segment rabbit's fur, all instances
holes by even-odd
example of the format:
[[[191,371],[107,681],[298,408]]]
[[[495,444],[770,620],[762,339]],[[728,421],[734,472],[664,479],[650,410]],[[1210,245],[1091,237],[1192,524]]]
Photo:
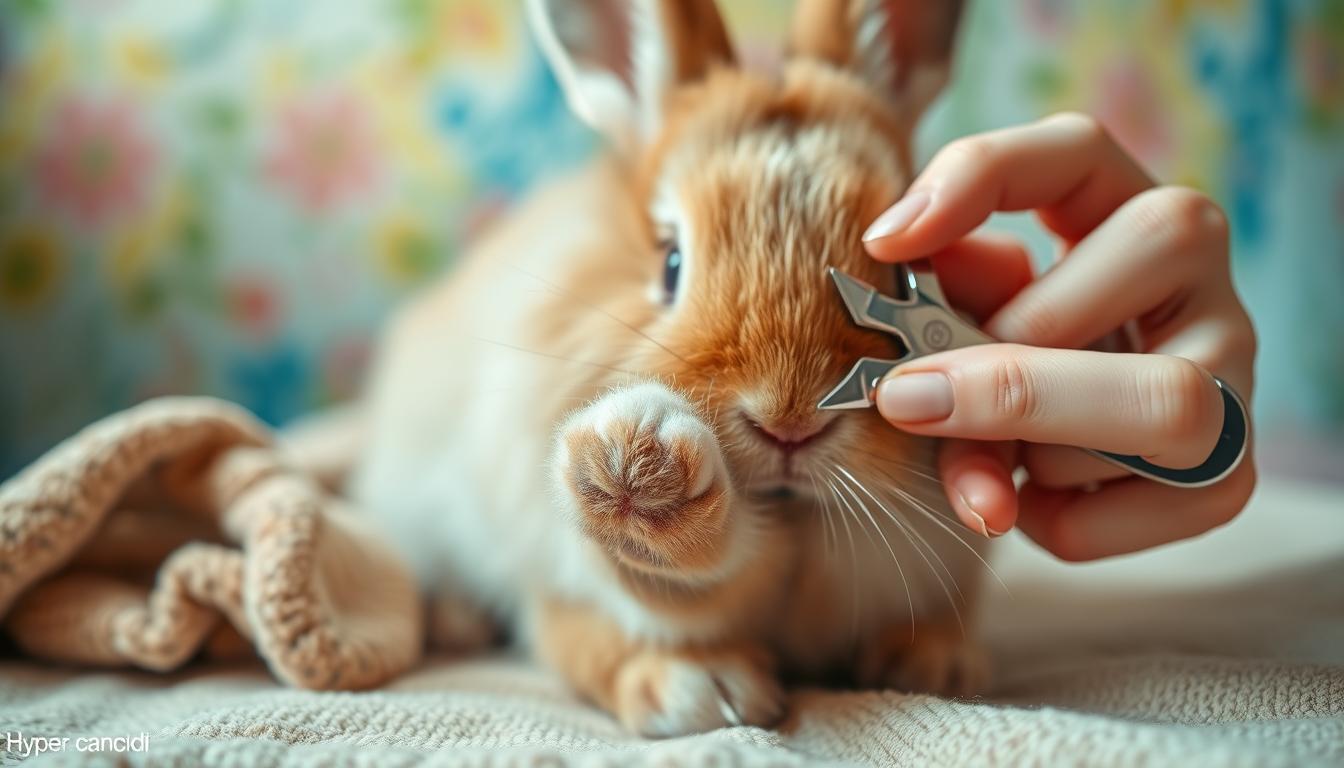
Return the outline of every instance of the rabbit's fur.
[[[871,411],[820,412],[815,405],[859,357],[899,354],[890,338],[852,325],[824,271],[832,264],[891,293],[894,274],[863,254],[863,227],[902,192],[910,177],[908,145],[915,118],[941,81],[957,4],[804,0],[781,71],[765,76],[738,69],[712,2],[540,1],[530,5],[535,28],[575,112],[610,137],[615,150],[583,170],[537,191],[491,233],[453,274],[399,313],[386,335],[370,390],[371,439],[356,479],[357,493],[388,525],[436,601],[435,632],[440,643],[470,646],[487,638],[479,619],[502,622],[582,693],[640,733],[669,736],[740,722],[769,725],[784,712],[779,679],[804,678],[965,694],[984,683],[986,664],[964,627],[981,574],[980,543],[955,523],[933,469],[934,443],[895,431]],[[669,296],[665,256],[675,246],[684,262]]]

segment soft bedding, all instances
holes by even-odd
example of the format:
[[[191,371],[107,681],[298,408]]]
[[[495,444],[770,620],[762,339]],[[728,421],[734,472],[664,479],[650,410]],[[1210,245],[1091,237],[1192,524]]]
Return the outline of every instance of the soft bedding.
[[[797,690],[788,720],[775,730],[740,728],[669,741],[641,741],[571,695],[554,677],[508,654],[476,659],[432,658],[369,691],[304,690],[285,686],[364,688],[374,677],[329,684],[287,664],[283,647],[264,644],[265,613],[223,600],[215,610],[258,650],[258,660],[220,661],[203,629],[192,635],[200,657],[171,672],[66,667],[20,657],[16,649],[0,665],[0,748],[7,759],[38,765],[105,759],[98,747],[127,747],[113,754],[136,765],[591,765],[732,766],[827,764],[890,765],[1344,765],[1344,492],[1271,478],[1236,522],[1195,541],[1094,565],[1067,565],[1050,560],[1014,534],[1002,543],[994,563],[1004,586],[991,581],[982,617],[999,677],[990,696],[967,702],[891,693]],[[352,613],[349,604],[316,588],[312,597],[331,619],[295,637],[356,638],[368,653],[404,648],[405,641],[379,632],[405,630],[375,603]],[[146,666],[142,650],[92,662]],[[375,677],[384,678],[414,658],[399,649],[394,661],[379,667]],[[32,755],[38,740],[65,737],[61,750]],[[244,525],[233,537],[246,558],[255,535]],[[381,565],[383,553],[343,552]],[[248,453],[266,437],[247,437]]]

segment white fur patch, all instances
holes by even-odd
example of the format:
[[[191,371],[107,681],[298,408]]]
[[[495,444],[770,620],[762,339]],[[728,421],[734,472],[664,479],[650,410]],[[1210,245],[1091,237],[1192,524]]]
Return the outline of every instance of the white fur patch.
[[[658,382],[646,382],[613,390],[569,416],[559,434],[575,428],[590,428],[602,434],[618,423],[633,423],[652,430],[664,440],[675,437],[692,441],[700,447],[701,467],[690,488],[693,496],[706,492],[715,482],[728,483],[728,474],[722,453],[713,432],[686,398]],[[698,621],[662,617],[624,590],[606,569],[602,556],[574,525],[565,526],[566,544],[558,549],[563,552],[555,586],[569,597],[593,600],[632,636],[662,642],[712,639],[721,635],[734,619],[730,616],[708,616]],[[755,538],[746,509],[729,509],[729,553],[716,568],[698,575],[694,582],[708,584],[730,578],[752,555],[751,541]],[[561,475],[570,462],[564,439],[558,440],[555,462],[557,497],[572,519],[578,512],[578,504]],[[615,453],[609,458],[618,464],[622,457]]]
[[[691,484],[690,497],[694,498],[708,491],[716,480],[727,483],[728,473],[724,459],[713,430],[705,423],[692,405],[686,398],[660,383],[646,382],[610,391],[586,408],[572,415],[560,432],[582,426],[588,427],[600,434],[608,433],[617,423],[636,424],[640,430],[651,430],[665,443],[675,439],[685,440],[697,446],[701,460],[698,472]],[[611,458],[613,473],[619,474],[620,455],[614,454]],[[561,466],[568,466],[567,450],[561,441]]]
[[[723,457],[713,432],[706,424],[693,414],[679,413],[671,413],[662,422],[657,431],[658,438],[665,443],[682,440],[695,445],[702,460],[690,485],[689,498],[696,498],[708,491],[716,479],[726,481],[727,473]]]

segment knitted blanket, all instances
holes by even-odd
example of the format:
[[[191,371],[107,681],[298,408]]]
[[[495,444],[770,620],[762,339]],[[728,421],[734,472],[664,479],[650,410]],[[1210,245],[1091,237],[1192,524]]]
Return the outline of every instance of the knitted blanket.
[[[109,417],[69,439],[0,488],[0,614],[6,634],[28,655],[48,660],[98,666],[132,666],[153,670],[175,669],[202,652],[216,656],[261,655],[277,678],[298,687],[326,689],[361,688],[379,684],[413,664],[420,654],[420,608],[413,582],[400,562],[363,521],[350,514],[309,475],[290,466],[261,424],[236,406],[206,398],[164,398]]]
[[[262,428],[232,408],[209,400],[155,402],[94,427],[0,490],[0,531],[11,532],[17,509],[49,536],[45,548],[28,532],[0,536],[0,564],[41,562],[43,577],[14,580],[29,567],[0,568],[7,629],[27,654],[80,662],[76,669],[17,659],[0,662],[0,753],[39,765],[80,761],[111,750],[133,765],[518,765],[781,766],[823,764],[894,765],[1303,766],[1344,763],[1344,492],[1270,479],[1237,522],[1198,540],[1082,567],[1055,562],[1013,535],[996,552],[995,567],[1008,589],[989,587],[981,618],[999,676],[991,695],[968,702],[892,693],[796,690],[787,720],[777,729],[735,728],[661,743],[641,740],[575,698],[553,676],[517,658],[433,659],[396,677],[415,657],[408,617],[417,615],[403,575],[368,530],[361,533],[317,484],[285,465]],[[89,523],[98,509],[149,509],[138,498],[175,498],[176,520],[190,513],[219,539],[154,560],[159,578],[150,589],[129,576],[125,561],[92,555],[96,541],[114,542],[112,526]],[[170,668],[188,658],[165,635],[216,657],[246,637],[263,662],[204,660],[167,673],[88,669],[88,664]],[[140,476],[157,495],[121,494],[100,478]],[[293,586],[273,595],[263,574],[284,575]],[[337,692],[301,689],[362,687],[384,681],[376,691]],[[209,572],[219,581],[213,590],[192,574]],[[218,638],[233,627],[233,645]]]

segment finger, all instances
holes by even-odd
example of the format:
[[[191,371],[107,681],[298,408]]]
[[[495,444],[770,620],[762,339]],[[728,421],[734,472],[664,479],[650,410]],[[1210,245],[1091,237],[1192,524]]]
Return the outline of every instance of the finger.
[[[939,473],[943,480],[948,499],[959,518],[968,528],[987,538],[999,536],[1010,530],[1015,523],[1017,515],[1017,493],[1012,477],[1011,457],[1015,451],[1011,444],[956,440],[947,440],[940,446]]]
[[[1248,461],[1221,483],[1201,489],[1179,488],[1157,484],[1138,478],[1115,481],[1092,493],[1043,488],[1031,482],[1022,487],[1020,494],[1021,512],[1017,526],[1044,548],[1066,561],[1086,561],[1137,551],[1198,535],[1229,521],[1244,508],[1254,489],[1256,480],[1253,463]]]
[[[1032,483],[1040,487],[1061,489],[1087,486],[1130,476],[1128,470],[1093,456],[1075,447],[1045,444],[1025,444],[1022,450],[1022,464],[1026,469]]]
[[[864,235],[865,246],[874,257],[886,261],[903,261],[932,254],[973,231],[995,211],[1038,209],[1044,224],[1069,242],[1077,242],[1133,195],[1154,185],[1151,179],[1094,118],[1077,114],[1061,114],[1024,126],[990,132],[954,141],[938,153],[901,199],[878,218]]]
[[[1174,328],[1144,330],[1145,342],[1152,352],[1174,355],[1194,360],[1219,377],[1247,400],[1253,395],[1254,361],[1257,350],[1256,332],[1249,318],[1231,290],[1219,296],[1192,297],[1189,303],[1169,324]]]
[[[916,434],[983,440],[1022,440],[1039,443],[1055,443],[1142,456],[1162,467],[1181,468],[1195,467],[1209,456],[1221,431],[1224,416],[1222,395],[1209,372],[1187,359],[1163,355],[1106,353],[1082,350],[1061,350],[1005,344],[988,344],[949,351],[917,359],[896,368],[879,384],[875,403],[882,415],[899,428]]]
[[[1198,191],[1176,187],[1157,187],[1140,193],[1123,204],[1111,217],[1080,241],[1063,260],[1012,298],[984,324],[986,332],[1000,340],[1051,347],[1082,348],[1130,320],[1151,315],[1158,321],[1172,318],[1193,293],[1232,293],[1228,265],[1228,224],[1219,206]],[[1166,311],[1158,318],[1153,311],[1166,304]]]
[[[932,263],[941,286],[951,305],[961,311],[969,313],[978,323],[992,315],[1035,278],[1029,253],[1021,243],[1011,237],[984,233],[961,238],[933,256]]]

